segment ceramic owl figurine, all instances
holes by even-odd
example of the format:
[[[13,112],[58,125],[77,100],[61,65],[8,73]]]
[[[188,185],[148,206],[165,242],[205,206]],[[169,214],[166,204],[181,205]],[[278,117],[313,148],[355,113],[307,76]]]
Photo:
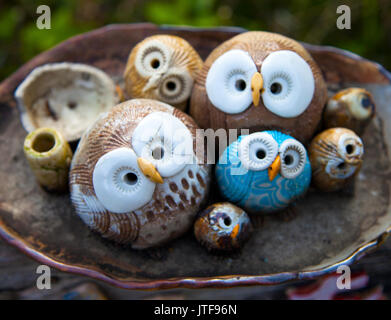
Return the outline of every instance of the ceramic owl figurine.
[[[202,67],[203,62],[199,55],[189,43],[180,37],[169,35],[155,35],[145,39],[134,47],[129,56],[124,75],[126,92],[133,98],[144,98],[155,99],[169,104],[183,110],[185,109],[192,90],[195,77]]]
[[[142,99],[134,99],[115,106],[110,112],[102,114],[98,120],[90,127],[82,137],[71,164],[70,179],[71,200],[80,218],[91,228],[105,237],[121,243],[130,244],[133,248],[141,249],[159,245],[179,236],[191,227],[195,216],[207,196],[210,177],[209,166],[196,163],[205,163],[204,159],[198,159],[193,150],[197,138],[195,133],[197,126],[190,117],[174,107],[154,100]]]
[[[196,80],[190,102],[190,113],[201,128],[211,128],[215,130],[220,128],[231,129],[250,129],[250,133],[266,130],[276,130],[290,135],[302,142],[307,142],[312,138],[319,123],[327,98],[327,88],[319,68],[305,48],[296,41],[277,34],[264,32],[247,32],[234,37],[220,45],[210,54]]]
[[[345,128],[332,128],[322,132],[313,139],[309,148],[310,159],[313,172],[313,182],[315,186],[321,190],[326,192],[337,191],[343,188],[359,171],[361,167],[364,150],[363,141],[352,131]]]
[[[375,114],[375,105],[374,100],[370,92],[362,88],[349,88],[339,92],[330,98],[324,112],[323,121],[324,127],[325,129],[339,127],[347,128],[353,131],[358,135],[362,135]]]
[[[242,135],[225,150],[218,161],[215,172],[219,189],[224,198],[251,213],[255,214],[276,212],[284,209],[306,192],[310,184],[311,178],[311,167],[305,147],[298,141],[290,136],[276,131],[264,131],[246,135]]]
[[[197,240],[210,251],[228,251],[240,249],[250,237],[253,229],[250,219],[246,212],[240,208],[228,202],[216,203],[210,206],[200,213],[194,225],[194,233]]]

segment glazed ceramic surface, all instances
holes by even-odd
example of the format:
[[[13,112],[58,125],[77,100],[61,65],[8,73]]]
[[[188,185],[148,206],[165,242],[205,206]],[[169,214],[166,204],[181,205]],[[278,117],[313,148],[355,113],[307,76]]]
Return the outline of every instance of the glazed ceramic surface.
[[[184,110],[191,93],[193,87],[194,79],[202,67],[203,62],[199,55],[187,41],[179,37],[171,35],[157,35],[145,39],[134,47],[130,53],[124,75],[125,81],[125,88],[128,94],[134,98],[147,98],[154,99],[165,102]]]
[[[327,194],[310,189],[303,201],[299,201],[296,208],[297,216],[288,222],[283,222],[274,215],[265,216],[262,228],[255,231],[238,256],[216,257],[208,253],[197,241],[191,231],[157,251],[134,250],[127,246],[120,246],[91,231],[76,214],[69,199],[69,195],[51,195],[39,188],[24,156],[22,146],[26,133],[21,124],[13,95],[14,90],[35,67],[47,63],[66,61],[90,64],[106,72],[118,84],[122,86],[123,73],[129,53],[134,46],[148,36],[159,34],[174,34],[186,39],[204,59],[220,44],[245,30],[232,28],[214,29],[159,28],[151,24],[110,26],[72,38],[49,51],[43,53],[24,65],[13,75],[0,83],[0,138],[7,143],[0,143],[0,195],[0,236],[42,264],[65,271],[76,273],[95,278],[123,288],[134,289],[224,287],[251,285],[270,285],[292,280],[315,278],[334,271],[341,265],[348,265],[383,243],[391,229],[390,180],[391,113],[390,109],[391,85],[389,73],[377,64],[345,51],[333,48],[303,44],[321,69],[327,83],[330,97],[344,88],[355,87],[367,88],[372,94],[377,108],[375,117],[361,138],[365,146],[365,155],[361,171],[357,176],[354,198],[341,192]],[[217,186],[213,186],[211,204],[223,200],[217,197]]]
[[[361,88],[348,88],[337,93],[329,99],[323,117],[323,124],[325,129],[339,127],[350,129],[357,133],[359,135],[363,134],[365,129],[373,118],[375,114],[375,104],[372,95],[368,90]]]
[[[197,159],[193,147],[196,142],[195,131],[197,127],[191,118],[173,107],[155,100],[143,99],[133,99],[116,106],[108,113],[102,114],[97,121],[86,132],[80,142],[72,163],[70,178],[71,199],[80,218],[91,228],[105,237],[121,243],[130,243],[133,248],[142,249],[163,244],[181,235],[189,229],[197,212],[208,194],[209,176],[209,167],[205,165],[197,165],[204,159]]]
[[[254,133],[247,136],[241,136],[226,149],[221,156],[216,166],[216,177],[219,189],[224,198],[255,214],[262,213],[269,213],[283,210],[307,192],[311,179],[311,166],[304,146],[292,137],[276,131],[265,131],[258,133]],[[275,171],[274,176],[270,174],[271,169]],[[278,166],[275,170],[272,166]]]
[[[313,179],[314,185],[323,191],[336,191],[340,190],[348,184],[360,170],[362,165],[364,153],[364,146],[362,140],[352,131],[345,128],[331,128],[317,135],[313,140],[309,148],[310,157],[313,173]]]
[[[202,71],[197,78],[191,98],[190,113],[201,128],[249,129],[253,132],[268,130],[277,130],[290,135],[303,142],[310,141],[321,119],[322,112],[327,98],[327,92],[324,80],[319,68],[307,50],[296,41],[277,34],[264,32],[248,32],[239,35],[225,42],[212,51],[206,60]]]
[[[79,139],[86,128],[95,121],[99,113],[106,111],[113,107],[118,101],[114,83],[109,76],[102,71],[94,67],[88,65],[63,62],[59,63],[48,64],[35,68],[24,80],[20,85],[15,92],[15,98],[21,111],[21,121],[26,130],[30,132],[37,128],[44,127],[51,127],[57,130],[64,136],[67,141],[73,141]]]
[[[250,219],[246,212],[240,208],[228,202],[212,204],[200,213],[194,225],[194,234],[198,241],[210,251],[228,251],[240,249],[250,237],[253,230]]]

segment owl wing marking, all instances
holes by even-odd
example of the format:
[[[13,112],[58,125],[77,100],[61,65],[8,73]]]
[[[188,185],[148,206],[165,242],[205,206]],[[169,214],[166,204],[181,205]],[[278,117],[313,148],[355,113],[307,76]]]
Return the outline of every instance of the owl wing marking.
[[[74,206],[77,212],[80,217],[86,224],[92,228],[95,228],[95,220],[96,214],[105,214],[107,211],[100,202],[95,195],[85,195],[81,190],[79,184],[73,184],[71,187],[72,192],[71,193],[71,199]]]

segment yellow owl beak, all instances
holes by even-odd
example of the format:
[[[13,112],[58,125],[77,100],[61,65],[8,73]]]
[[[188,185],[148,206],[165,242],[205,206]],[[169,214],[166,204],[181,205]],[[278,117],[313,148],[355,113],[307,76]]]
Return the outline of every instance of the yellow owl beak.
[[[154,165],[149,161],[143,158],[138,158],[137,161],[139,167],[142,172],[147,178],[153,182],[162,184],[164,182],[161,176]]]
[[[274,161],[268,169],[268,174],[270,182],[271,181],[273,181],[279,172],[281,167],[281,159],[279,154]]]
[[[254,106],[258,106],[259,104],[260,96],[264,91],[264,87],[263,89],[264,83],[264,81],[262,75],[258,72],[256,72],[252,77],[251,82],[251,86],[253,102]]]

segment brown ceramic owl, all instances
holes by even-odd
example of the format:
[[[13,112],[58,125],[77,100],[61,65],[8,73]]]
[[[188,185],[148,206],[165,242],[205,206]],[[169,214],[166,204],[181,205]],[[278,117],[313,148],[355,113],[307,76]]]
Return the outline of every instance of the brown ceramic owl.
[[[375,105],[374,100],[370,92],[362,88],[349,88],[339,92],[329,99],[327,106],[325,109],[323,119],[324,128],[342,127],[350,129],[357,133],[359,135],[363,134],[364,130],[369,124],[375,113]]]
[[[364,148],[362,140],[351,130],[344,128],[332,128],[322,132],[313,139],[309,148],[309,154],[312,170],[312,181],[316,187],[323,191],[337,191],[341,189],[360,171],[364,152]]]
[[[180,37],[169,35],[155,35],[145,39],[134,47],[129,56],[124,75],[125,81],[125,88],[128,94],[133,98],[145,98],[154,99],[168,103],[182,110],[186,109],[186,103],[190,96],[196,74],[201,70],[203,63],[199,55],[189,43]]]
[[[217,47],[207,58],[194,86],[190,106],[190,113],[201,128],[250,129],[250,133],[257,131],[270,130],[276,130],[290,135],[302,142],[308,141],[313,135],[320,121],[327,98],[327,92],[326,85],[319,68],[305,48],[297,42],[281,35],[264,32],[247,32],[234,37]]]
[[[210,177],[209,167],[198,163],[204,163],[203,159],[197,159],[193,147],[196,143],[196,124],[190,117],[174,107],[154,100],[144,99],[133,99],[116,106],[109,112],[104,114],[86,131],[79,144],[71,165],[70,178],[71,199],[78,215],[89,227],[105,237],[121,243],[130,244],[134,248],[141,249],[160,245],[183,234],[192,224],[195,216],[207,195]]]

